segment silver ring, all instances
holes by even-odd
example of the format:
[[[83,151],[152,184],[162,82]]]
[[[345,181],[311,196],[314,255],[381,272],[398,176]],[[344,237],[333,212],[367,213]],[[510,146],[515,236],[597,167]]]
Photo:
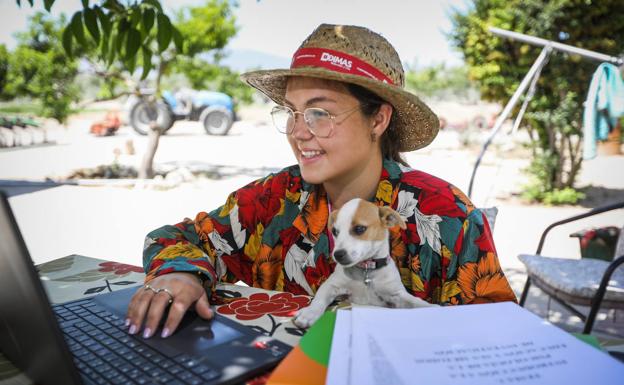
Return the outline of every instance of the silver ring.
[[[168,303],[170,304],[173,302],[174,298],[173,294],[171,293],[169,289],[165,288],[161,288],[157,290],[156,293],[164,292],[169,296],[169,300]]]
[[[150,290],[154,292],[156,295],[159,291],[156,289],[155,289],[148,284],[144,285],[144,290]]]

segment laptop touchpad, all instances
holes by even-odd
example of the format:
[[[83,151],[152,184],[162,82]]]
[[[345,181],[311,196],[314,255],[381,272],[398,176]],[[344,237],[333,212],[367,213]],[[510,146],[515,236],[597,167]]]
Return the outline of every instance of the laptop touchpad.
[[[174,356],[181,353],[192,353],[200,354],[213,347],[234,340],[244,335],[241,332],[216,320],[204,320],[191,311],[186,313],[175,333],[171,336],[165,339],[160,338],[160,334],[163,321],[152,338],[147,339],[143,339],[143,342],[168,356]],[[127,307],[136,288],[126,289],[93,297],[93,301],[117,315],[125,318],[127,311]]]

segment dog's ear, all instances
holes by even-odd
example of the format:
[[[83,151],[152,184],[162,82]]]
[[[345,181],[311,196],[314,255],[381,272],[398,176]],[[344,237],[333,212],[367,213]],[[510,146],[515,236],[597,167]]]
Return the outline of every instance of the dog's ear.
[[[401,229],[406,229],[406,223],[396,211],[389,207],[385,206],[381,206],[379,209],[379,213],[380,219],[382,223],[385,227],[390,228],[399,225]]]
[[[331,212],[328,218],[328,222],[327,226],[330,232],[336,219],[337,218],[338,210],[336,210]]]

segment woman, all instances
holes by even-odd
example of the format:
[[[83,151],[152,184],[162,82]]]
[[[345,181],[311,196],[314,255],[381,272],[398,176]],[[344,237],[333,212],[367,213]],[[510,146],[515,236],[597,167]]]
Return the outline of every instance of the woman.
[[[136,293],[129,306],[127,324],[131,334],[138,333],[144,322],[143,337],[150,338],[168,306],[170,310],[161,335],[165,338],[175,330],[185,312],[192,306],[203,319],[212,317],[207,292],[217,281],[233,282],[241,280],[252,286],[312,295],[333,270],[335,263],[331,258],[332,239],[327,230],[327,219],[330,211],[357,197],[393,207],[407,221],[407,230],[396,228],[391,230],[391,252],[409,292],[430,302],[442,305],[516,300],[499,264],[488,225],[484,217],[457,188],[435,177],[409,168],[400,156],[400,152],[412,151],[428,145],[438,133],[438,118],[416,96],[404,90],[404,71],[396,51],[383,37],[362,27],[321,25],[303,43],[294,55],[290,69],[251,72],[243,75],[244,80],[279,104],[271,112],[276,129],[285,134],[298,163],[231,193],[224,205],[209,213],[203,212],[174,226],[165,226],[148,234],[144,251],[144,263],[147,275],[145,287]]]

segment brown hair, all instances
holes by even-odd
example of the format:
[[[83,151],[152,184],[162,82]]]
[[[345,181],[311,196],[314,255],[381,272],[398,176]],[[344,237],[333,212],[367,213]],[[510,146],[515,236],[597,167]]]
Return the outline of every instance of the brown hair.
[[[384,157],[395,161],[409,167],[408,163],[404,160],[400,153],[400,140],[399,135],[395,127],[397,116],[396,110],[393,105],[393,112],[388,126],[380,138],[382,155]],[[349,93],[358,100],[362,107],[361,110],[365,117],[372,117],[377,114],[382,104],[389,103],[373,92],[361,86],[350,83],[345,83],[346,88]]]

